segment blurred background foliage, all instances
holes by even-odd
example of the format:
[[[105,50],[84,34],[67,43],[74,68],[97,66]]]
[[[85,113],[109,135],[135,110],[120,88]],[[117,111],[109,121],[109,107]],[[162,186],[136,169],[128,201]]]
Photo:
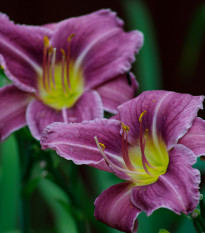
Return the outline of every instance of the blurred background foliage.
[[[169,2],[160,0],[156,1],[151,0],[105,0],[100,2],[92,0],[83,1],[55,0],[37,0],[33,1],[21,0],[9,0],[1,2],[0,10],[9,15],[12,20],[19,23],[39,25],[57,21],[70,17],[85,14],[103,8],[112,8],[126,22],[125,29],[139,29],[145,34],[145,43],[133,66],[133,70],[141,87],[137,94],[145,90],[163,89],[198,95],[205,94],[205,67],[204,63],[205,47],[204,41],[205,31],[205,1],[175,1]],[[0,233],[95,233],[115,233],[119,232],[95,220],[93,215],[94,209],[94,200],[103,190],[120,181],[116,176],[90,167],[76,165],[57,156],[53,151],[41,151],[39,143],[32,138],[27,128],[18,131],[0,145]],[[156,211],[148,218],[143,212],[139,217],[139,233],[154,233],[164,229],[174,233],[195,232],[192,222],[184,215],[179,216],[168,210],[161,209]],[[199,160],[195,166],[201,171],[202,177],[201,191],[205,196],[205,162]],[[0,69],[0,86],[5,85],[8,81]],[[201,111],[200,116],[205,118],[205,113]]]

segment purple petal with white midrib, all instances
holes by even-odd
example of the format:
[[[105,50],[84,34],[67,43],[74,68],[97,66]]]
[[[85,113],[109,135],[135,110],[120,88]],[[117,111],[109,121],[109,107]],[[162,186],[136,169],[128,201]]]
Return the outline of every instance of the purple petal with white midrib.
[[[29,103],[32,97],[26,93],[19,90],[13,85],[8,85],[1,88],[0,89],[0,100],[1,98],[0,105],[0,113],[1,111],[0,118],[0,141],[2,141],[7,137],[13,132],[26,125],[25,113],[27,106]]]
[[[102,98],[104,109],[115,114],[118,112],[117,107],[118,106],[123,103],[133,98],[138,87],[138,84],[135,78],[132,73],[128,74],[121,75],[113,79],[96,89],[96,90]]]
[[[165,174],[160,176],[158,180],[154,183],[146,186],[134,187],[132,191],[132,201],[134,205],[147,213],[147,215],[151,215],[153,211],[159,208],[167,208],[173,211],[178,214],[181,212],[187,214],[191,212],[195,209],[198,204],[200,195],[199,190],[200,176],[200,172],[192,167],[196,160],[195,156],[191,150],[182,145],[178,144],[169,152],[169,156],[170,160],[167,170]]]
[[[128,138],[129,143],[134,144],[139,140],[140,131],[139,130],[139,122],[138,120],[142,112],[146,111],[142,119],[142,124],[143,132],[148,128],[148,134],[152,137],[156,144],[158,143],[156,141],[159,136],[166,144],[168,150],[174,146],[177,142],[187,131],[191,127],[192,123],[196,116],[199,109],[203,107],[202,102],[204,98],[203,96],[193,96],[186,94],[181,94],[173,92],[161,91],[145,91],[138,97],[123,104],[119,106],[119,110],[120,120],[126,125],[130,127]]]
[[[73,160],[74,163],[79,164],[88,164],[103,170],[111,171],[111,170],[104,160],[103,157],[97,147],[94,137],[96,136],[99,142],[105,144],[105,153],[111,160],[117,164],[122,164],[123,162],[121,155],[121,137],[119,133],[120,129],[120,122],[115,120],[97,119],[95,120],[81,123],[77,124],[70,124],[54,123],[46,128],[42,137],[41,140],[42,149],[52,148],[52,149],[56,150],[59,155],[69,160]],[[110,140],[114,142],[113,144],[110,144]]]
[[[42,63],[43,48],[44,44],[43,42],[43,38],[46,34],[49,38],[53,32],[48,29],[42,27],[21,25],[15,24],[4,14],[0,13],[0,53],[2,56],[0,60],[0,64],[4,66],[6,75],[14,82],[14,84],[24,91],[33,92],[36,90],[36,80],[37,76],[42,75],[42,71],[41,67]]]
[[[193,122],[192,126],[184,136],[180,139],[178,143],[184,145],[193,151],[197,157],[203,155],[205,155],[205,121],[198,117],[197,116]]]
[[[137,31],[126,33],[122,30],[123,22],[115,16],[117,15],[109,10],[101,10],[88,15],[66,20],[59,23],[57,29],[51,39],[51,45],[57,48],[57,59],[60,59],[61,55],[59,51],[62,47],[66,52],[68,48],[67,38],[72,34],[75,34],[71,41],[71,48],[70,59],[74,61],[74,77],[79,68],[83,69],[83,73],[85,78],[86,88],[89,89],[94,88],[111,79],[119,75],[124,73],[130,69],[130,65],[135,59],[134,55],[141,47],[143,43],[143,36],[141,32]],[[112,42],[115,38],[117,42]],[[110,62],[105,61],[110,59]],[[105,54],[106,59],[103,58]]]
[[[95,201],[95,217],[100,221],[118,230],[128,233],[135,233],[137,232],[138,224],[137,217],[141,210],[140,210],[134,206],[130,200],[130,197],[132,185],[130,182],[125,182],[112,186],[104,191],[103,192]]]

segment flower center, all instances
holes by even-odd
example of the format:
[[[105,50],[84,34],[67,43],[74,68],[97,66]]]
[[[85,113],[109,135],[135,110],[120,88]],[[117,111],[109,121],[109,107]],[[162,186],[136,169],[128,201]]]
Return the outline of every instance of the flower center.
[[[84,89],[83,74],[82,69],[74,70],[74,61],[70,59],[71,40],[74,35],[72,34],[68,39],[68,48],[66,52],[61,48],[61,61],[56,62],[56,49],[49,45],[49,40],[47,36],[44,37],[44,44],[43,67],[43,77],[38,77],[38,96],[41,101],[45,104],[55,109],[60,110],[64,108],[68,108],[73,106],[78,99],[82,94]]]
[[[147,185],[153,183],[157,181],[159,176],[165,173],[167,169],[169,162],[169,158],[165,143],[159,136],[157,139],[157,143],[153,141],[152,137],[149,134],[147,128],[144,133],[142,130],[142,119],[146,111],[144,111],[140,116],[139,120],[140,126],[140,136],[138,142],[135,146],[128,145],[128,137],[129,127],[124,125],[121,121],[122,127],[122,155],[124,163],[121,167],[116,165],[106,156],[105,151],[105,146],[97,141],[97,138],[95,138],[98,148],[106,161],[109,165],[118,170],[125,173],[132,178],[133,182],[137,186],[142,186]]]

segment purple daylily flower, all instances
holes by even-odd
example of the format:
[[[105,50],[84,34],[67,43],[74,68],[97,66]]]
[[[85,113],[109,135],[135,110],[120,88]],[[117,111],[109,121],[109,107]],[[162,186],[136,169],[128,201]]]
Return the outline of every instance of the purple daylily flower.
[[[28,124],[32,134],[36,139],[40,139],[40,135],[45,127],[52,122],[79,122],[103,117],[103,110],[109,111],[113,113],[117,113],[117,106],[133,97],[138,85],[132,73],[128,73],[131,65],[135,58],[135,53],[137,53],[143,44],[143,37],[142,33],[138,31],[134,31],[126,33],[123,29],[123,21],[116,17],[116,14],[108,10],[101,10],[91,14],[62,21],[58,23],[41,26],[30,26],[14,24],[6,15],[0,13],[0,64],[3,68],[6,75],[13,83],[0,89],[0,109],[1,113],[0,118],[0,142],[14,131]]]
[[[167,208],[178,214],[182,212],[186,214],[191,213],[198,204],[200,193],[199,194],[200,172],[192,167],[198,156],[205,154],[205,121],[197,117],[198,110],[202,108],[203,96],[194,96],[165,91],[148,91],[143,93],[138,97],[125,103],[118,107],[119,113],[112,119],[98,119],[77,124],[72,124],[54,123],[47,127],[41,139],[42,149],[52,148],[61,156],[69,160],[73,160],[77,164],[87,164],[106,171],[112,172],[126,181],[113,186],[104,191],[95,201],[95,215],[97,219],[116,229],[127,232],[137,232],[138,223],[136,219],[139,213],[143,210],[148,215],[158,208]]]

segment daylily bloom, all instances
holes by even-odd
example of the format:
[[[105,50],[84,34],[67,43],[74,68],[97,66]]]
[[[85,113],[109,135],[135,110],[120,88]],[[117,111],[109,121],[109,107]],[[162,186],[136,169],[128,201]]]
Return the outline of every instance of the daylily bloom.
[[[45,129],[41,142],[43,149],[52,148],[61,156],[69,160],[73,160],[77,164],[87,164],[106,171],[112,172],[126,181],[113,186],[104,191],[95,201],[95,215],[97,219],[116,229],[127,232],[137,232],[138,223],[136,219],[139,213],[143,210],[148,216],[155,210],[162,207],[167,208],[178,214],[182,212],[186,214],[191,213],[198,204],[200,193],[199,194],[200,172],[192,167],[198,156],[205,154],[205,122],[197,116],[198,109],[202,109],[203,96],[194,96],[165,91],[148,91],[143,93],[136,98],[125,103],[118,107],[119,113],[112,119],[98,119],[77,124],[73,124],[53,123]]]
[[[0,142],[14,131],[26,125],[28,125],[33,136],[38,140],[44,128],[49,124],[53,122],[79,122],[103,117],[103,110],[109,111],[113,113],[117,113],[117,106],[133,97],[137,88],[137,83],[134,77],[129,71],[131,64],[135,58],[135,53],[137,53],[143,44],[143,37],[142,33],[138,31],[134,31],[126,33],[123,29],[123,21],[116,17],[116,14],[108,10],[101,10],[91,14],[62,21],[58,23],[41,26],[30,26],[14,24],[6,15],[0,13],[0,64],[6,75],[13,83],[0,89]]]

